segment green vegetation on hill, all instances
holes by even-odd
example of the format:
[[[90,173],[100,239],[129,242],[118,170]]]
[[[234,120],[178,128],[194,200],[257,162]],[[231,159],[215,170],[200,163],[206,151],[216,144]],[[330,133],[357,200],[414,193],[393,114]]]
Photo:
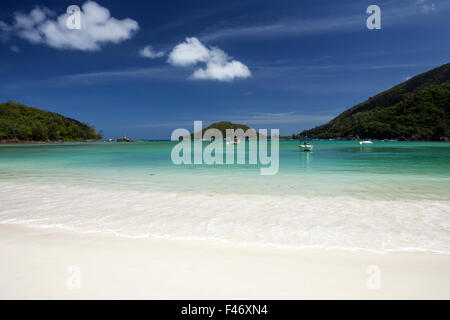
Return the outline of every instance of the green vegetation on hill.
[[[217,129],[221,132],[223,137],[225,138],[226,136],[226,129],[235,129],[233,130],[242,129],[244,132],[251,128],[246,125],[233,123],[225,121],[220,121],[222,122],[216,122],[210,125],[206,128],[202,128],[202,137],[204,133],[204,132],[209,129]],[[193,134],[190,135],[193,137]],[[257,132],[254,133],[258,134]]]
[[[301,132],[300,136],[307,136],[311,138],[339,138],[356,139],[360,138],[414,140],[438,140],[450,137],[450,63],[414,77],[347,110],[326,124]]]
[[[62,116],[58,114],[30,107],[14,102],[9,101],[0,105],[0,140],[40,141],[75,141],[94,140],[101,139],[101,134],[97,133],[94,128],[86,124],[73,119]]]

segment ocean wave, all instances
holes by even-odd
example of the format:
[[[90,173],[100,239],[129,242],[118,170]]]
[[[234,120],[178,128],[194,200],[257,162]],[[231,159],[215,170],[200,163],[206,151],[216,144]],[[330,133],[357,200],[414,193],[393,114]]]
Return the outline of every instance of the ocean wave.
[[[264,195],[168,192],[157,192],[114,190],[102,187],[78,187],[65,184],[40,184],[9,182],[0,182],[0,223],[27,225],[33,227],[59,228],[82,232],[95,232],[110,233],[124,237],[139,237],[193,240],[213,240],[240,244],[302,249],[309,248],[355,250],[366,250],[374,252],[407,251],[429,252],[450,254],[450,202],[438,200],[368,200],[349,196],[327,197],[307,197],[300,195]]]

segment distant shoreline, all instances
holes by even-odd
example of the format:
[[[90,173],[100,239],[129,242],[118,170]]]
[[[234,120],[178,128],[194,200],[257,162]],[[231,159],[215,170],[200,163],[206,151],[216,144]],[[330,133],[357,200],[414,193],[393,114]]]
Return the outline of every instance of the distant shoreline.
[[[167,139],[149,139],[122,141],[95,140],[66,140],[44,141],[35,141],[19,140],[12,139],[8,140],[0,140],[0,145],[10,145],[15,144],[19,145],[26,144],[52,144],[75,143],[92,143],[96,142],[115,143],[145,142],[178,142]],[[369,140],[379,142],[424,142],[449,143],[450,141],[440,140],[393,140],[367,139]],[[322,141],[351,142],[357,142],[362,140],[331,139],[312,139],[318,141]],[[290,139],[278,139],[281,141],[296,141],[300,139]]]
[[[41,144],[62,143],[67,143],[88,142],[103,142],[104,140],[89,139],[87,140],[58,140],[46,141],[48,140],[42,141],[34,141],[14,139],[6,139],[4,140],[0,140],[0,144]]]

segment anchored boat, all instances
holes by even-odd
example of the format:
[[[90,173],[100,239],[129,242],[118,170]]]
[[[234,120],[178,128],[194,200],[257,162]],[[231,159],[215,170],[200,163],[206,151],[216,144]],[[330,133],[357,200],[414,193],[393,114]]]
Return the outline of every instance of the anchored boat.
[[[299,146],[301,151],[304,152],[308,152],[313,150],[313,140],[308,138],[304,138],[306,139],[301,139],[300,142]]]
[[[239,138],[235,136],[234,139],[232,139],[229,137],[226,138],[226,145],[236,145],[240,144],[240,140]]]

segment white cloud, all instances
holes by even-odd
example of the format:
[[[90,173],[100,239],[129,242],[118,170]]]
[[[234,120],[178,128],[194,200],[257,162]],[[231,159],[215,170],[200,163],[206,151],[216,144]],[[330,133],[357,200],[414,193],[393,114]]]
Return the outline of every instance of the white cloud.
[[[208,49],[195,37],[187,38],[186,37],[186,41],[177,45],[171,52],[169,55],[168,62],[173,65],[178,66],[186,66],[193,65],[199,62],[206,62],[209,58],[210,53]]]
[[[179,44],[169,53],[168,63],[173,64],[171,65],[184,67],[202,63],[206,64],[204,68],[199,68],[191,75],[191,79],[231,81],[237,78],[246,78],[251,76],[251,73],[247,66],[229,56],[222,50],[216,47],[208,48],[201,43],[197,38],[192,37],[190,38],[186,38],[185,42]]]
[[[168,80],[174,81],[183,80],[183,75],[177,72],[169,72],[168,67],[164,66],[164,67],[143,68],[137,69],[122,69],[101,71],[66,75],[65,76],[54,79],[55,81],[65,83],[68,81],[79,81],[79,83],[86,82],[86,83],[91,82],[108,81],[125,79],[128,81],[131,79],[139,79],[141,78],[154,79],[159,81]],[[53,86],[55,82],[51,82]]]
[[[322,114],[315,115],[307,114],[300,114],[294,111],[289,112],[275,113],[261,113],[251,114],[244,116],[239,116],[227,114],[215,115],[203,120],[203,125],[208,125],[218,121],[222,121],[225,119],[234,123],[242,123],[256,127],[268,125],[281,124],[301,124],[306,123],[306,124],[327,122],[336,117],[336,113],[324,115]],[[141,123],[128,126],[113,126],[108,128],[141,128],[164,127],[187,127],[192,126],[192,118],[187,119],[181,119],[178,121],[162,121],[147,123]],[[343,111],[339,109],[339,113]]]
[[[419,6],[420,10],[424,13],[428,13],[435,10],[436,8],[435,4],[432,2],[425,0],[417,0],[416,5]]]
[[[321,114],[299,114],[295,111],[289,111],[291,112],[269,113],[271,112],[262,113],[258,113],[244,117],[221,117],[221,119],[227,118],[231,121],[239,123],[243,123],[251,125],[273,124],[294,123],[324,122],[331,120],[336,115],[328,114],[325,115]]]
[[[127,18],[119,20],[111,16],[109,10],[92,1],[88,1],[82,5],[81,16],[81,29],[69,29],[66,24],[69,15],[64,14],[54,18],[55,14],[47,8],[35,7],[29,14],[15,13],[14,17],[14,21],[12,25],[8,25],[3,22],[0,25],[2,31],[14,34],[32,43],[36,44],[41,43],[57,49],[67,49],[89,51],[99,50],[101,46],[107,43],[119,43],[131,38],[139,28],[138,23],[134,20]]]
[[[20,52],[20,48],[18,46],[14,45],[12,45],[11,47],[10,45],[10,50],[13,52],[18,53]]]
[[[192,76],[193,79],[213,79],[221,81],[230,81],[236,78],[248,78],[251,74],[247,66],[238,61],[232,60],[234,61],[226,62],[223,64],[212,63],[208,63],[206,69],[199,69],[194,72]]]
[[[232,21],[225,21],[221,23],[214,24],[199,33],[199,39],[208,42],[226,38],[276,38],[280,36],[295,36],[303,34],[316,34],[349,31],[365,30],[361,26],[361,21],[365,21],[366,17],[363,10],[359,14],[337,15],[336,14],[310,19],[294,18],[296,19],[285,19],[277,21],[260,24],[256,24],[242,25],[238,22]],[[383,23],[384,26],[397,26],[406,22],[409,23],[414,16],[425,13],[429,13],[439,10],[447,10],[450,6],[450,1],[426,0],[411,0],[407,1],[389,1],[382,7]],[[340,6],[339,1],[334,2]]]
[[[164,52],[161,51],[157,52],[156,53],[150,45],[147,46],[146,45],[143,49],[139,50],[139,55],[142,57],[154,59],[155,58],[159,58],[164,56]]]
[[[347,16],[337,16],[315,19],[301,19],[280,21],[273,23],[256,25],[242,26],[233,26],[228,28],[216,29],[214,25],[212,29],[208,29],[200,34],[200,38],[204,41],[211,41],[223,38],[240,37],[276,37],[280,35],[291,36],[301,34],[310,34],[333,31],[350,30],[359,26],[361,19],[361,15],[351,15]]]

